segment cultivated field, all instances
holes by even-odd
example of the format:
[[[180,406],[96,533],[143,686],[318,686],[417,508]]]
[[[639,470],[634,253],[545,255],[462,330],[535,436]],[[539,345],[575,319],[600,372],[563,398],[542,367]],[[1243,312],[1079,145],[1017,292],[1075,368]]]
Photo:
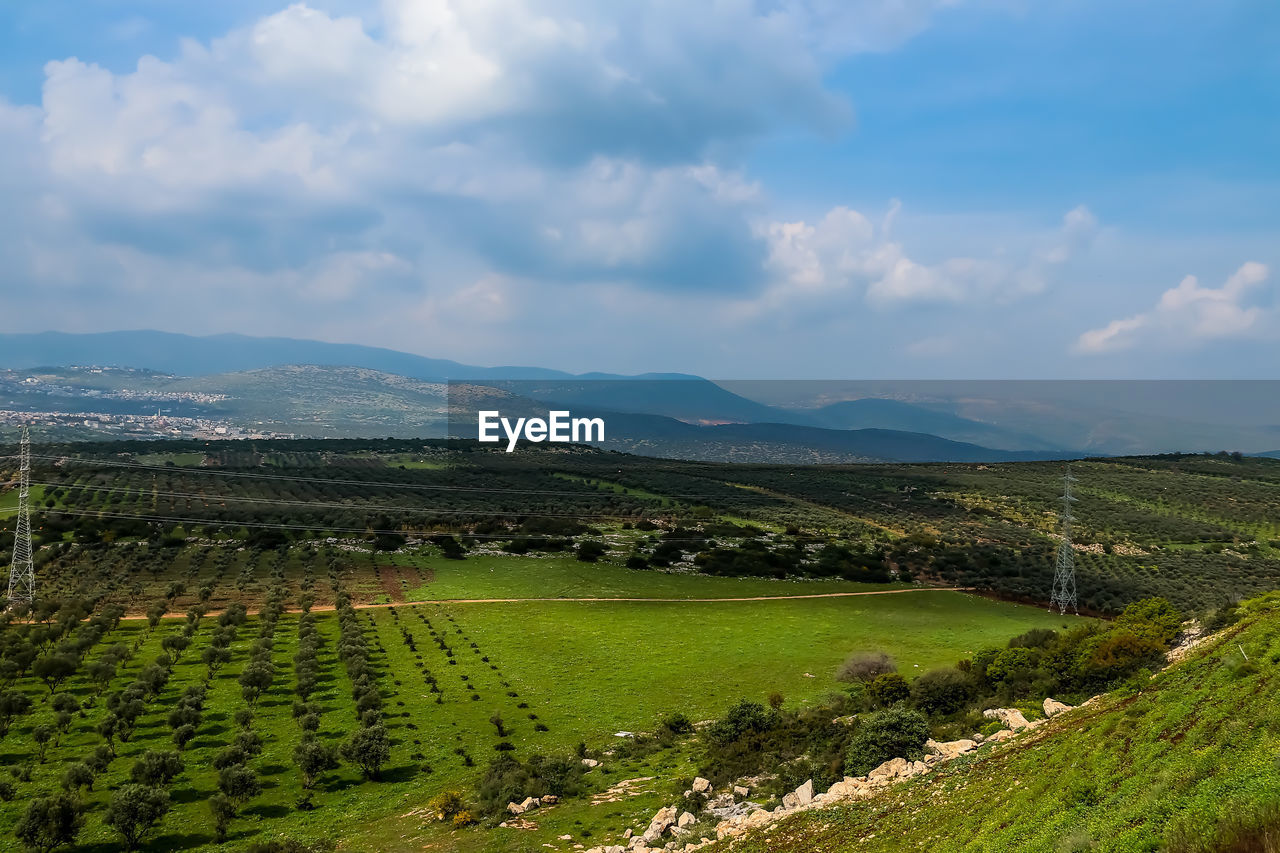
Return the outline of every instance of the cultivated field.
[[[69,791],[85,810],[77,850],[123,849],[120,791],[134,781],[167,795],[169,808],[137,841],[145,850],[244,848],[284,839],[348,850],[568,850],[642,824],[703,768],[701,737],[672,721],[711,721],[743,698],[793,712],[851,701],[835,670],[852,651],[882,649],[906,678],[991,652],[1038,628],[1074,637],[1091,619],[1053,616],[1044,610],[1056,544],[1053,512],[1061,467],[1046,464],[829,467],[728,466],[648,460],[590,451],[493,455],[439,442],[336,442],[176,444],[162,455],[151,445],[44,447],[36,454],[39,607],[6,621],[0,634],[0,712],[9,723],[0,744],[0,830],[12,839],[33,800]],[[1077,549],[1082,607],[1106,615],[1156,593],[1194,613],[1280,583],[1280,533],[1274,516],[1280,461],[1197,456],[1079,463]],[[559,757],[581,774],[581,758],[599,762],[560,804],[504,826],[485,785],[491,761]],[[466,807],[456,822],[439,822],[429,803],[445,791],[458,791]],[[992,689],[1030,701],[1038,670]],[[0,494],[0,547],[11,541],[10,491]],[[957,735],[973,724],[966,709],[932,722]]]

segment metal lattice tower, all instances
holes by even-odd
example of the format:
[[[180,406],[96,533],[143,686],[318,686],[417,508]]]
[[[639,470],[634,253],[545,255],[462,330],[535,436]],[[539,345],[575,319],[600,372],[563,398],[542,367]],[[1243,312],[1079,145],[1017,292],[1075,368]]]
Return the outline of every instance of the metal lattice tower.
[[[24,427],[21,438],[19,499],[13,553],[9,579],[8,599],[11,604],[32,602],[35,592],[35,583],[30,520],[29,492],[30,488],[30,441],[28,429]]]
[[[1071,504],[1077,500],[1071,493],[1071,484],[1077,480],[1072,476],[1069,467],[1064,476],[1064,490],[1062,498],[1061,525],[1061,541],[1057,551],[1055,572],[1049,610],[1065,614],[1069,608],[1078,614],[1074,559],[1074,551],[1072,543],[1072,523],[1075,519],[1071,511]]]

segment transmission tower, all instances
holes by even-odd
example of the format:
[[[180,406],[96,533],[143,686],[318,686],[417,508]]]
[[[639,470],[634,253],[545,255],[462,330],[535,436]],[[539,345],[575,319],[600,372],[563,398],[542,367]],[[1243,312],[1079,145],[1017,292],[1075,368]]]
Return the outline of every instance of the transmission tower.
[[[1069,608],[1078,614],[1073,545],[1071,537],[1074,518],[1071,511],[1071,504],[1077,500],[1071,493],[1071,484],[1077,480],[1070,474],[1069,465],[1063,478],[1064,490],[1062,497],[1061,526],[1061,541],[1057,551],[1055,573],[1050,604],[1050,611],[1057,609],[1059,613],[1065,614]]]
[[[17,603],[31,603],[34,597],[35,585],[30,519],[29,495],[30,485],[30,439],[28,429],[24,426],[21,439],[19,499],[12,560],[9,579],[8,600],[11,605]]]

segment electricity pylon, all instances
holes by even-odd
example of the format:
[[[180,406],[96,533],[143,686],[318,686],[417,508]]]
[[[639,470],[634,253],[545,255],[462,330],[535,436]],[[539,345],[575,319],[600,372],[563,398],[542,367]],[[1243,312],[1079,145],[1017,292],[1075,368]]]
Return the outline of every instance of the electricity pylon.
[[[1062,497],[1061,526],[1061,541],[1057,551],[1055,572],[1049,610],[1057,609],[1059,613],[1066,614],[1068,607],[1078,615],[1073,546],[1071,540],[1073,516],[1071,510],[1071,504],[1076,501],[1071,492],[1071,484],[1077,480],[1070,474],[1069,465],[1064,477],[1064,492]]]
[[[9,579],[8,600],[11,605],[19,603],[31,604],[35,593],[35,583],[30,520],[29,494],[30,486],[30,453],[29,430],[24,426],[21,441],[19,498],[12,560]]]

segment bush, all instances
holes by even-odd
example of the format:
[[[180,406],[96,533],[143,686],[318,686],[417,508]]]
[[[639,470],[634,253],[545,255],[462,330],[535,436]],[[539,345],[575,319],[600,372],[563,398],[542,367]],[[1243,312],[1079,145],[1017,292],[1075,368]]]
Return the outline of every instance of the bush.
[[[841,664],[836,673],[836,679],[845,682],[872,682],[879,676],[895,672],[897,668],[892,659],[888,654],[882,651],[865,651],[852,654]]]
[[[528,797],[540,797],[551,794],[563,797],[574,796],[581,793],[584,770],[580,758],[573,756],[544,757],[536,754],[523,763],[507,752],[491,762],[478,784],[478,793],[483,811],[496,815],[504,810],[509,802],[519,802]]]
[[[774,719],[761,704],[743,700],[730,708],[724,717],[714,723],[707,731],[708,738],[714,743],[722,745],[738,740],[745,734],[765,732],[772,727]]]
[[[894,707],[869,714],[862,718],[850,741],[846,754],[845,771],[852,775],[864,775],[887,760],[898,757],[913,761],[921,759],[924,754],[924,745],[930,734],[927,718],[917,711],[901,707]]]
[[[688,734],[693,732],[693,725],[685,713],[677,712],[666,716],[662,721],[661,726],[675,735]]]
[[[888,673],[879,676],[869,684],[868,692],[874,702],[883,707],[887,707],[907,699],[911,694],[911,690],[905,678],[896,673]]]
[[[954,668],[943,668],[929,671],[918,677],[911,685],[911,696],[913,704],[924,713],[935,716],[944,716],[960,711],[974,695],[974,681],[964,673]]]

